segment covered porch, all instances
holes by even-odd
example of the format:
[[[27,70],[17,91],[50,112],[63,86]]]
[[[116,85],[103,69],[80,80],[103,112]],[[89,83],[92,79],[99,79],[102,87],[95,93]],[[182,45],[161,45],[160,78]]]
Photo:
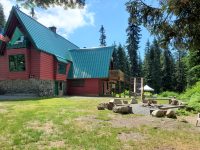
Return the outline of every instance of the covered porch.
[[[125,86],[125,74],[120,70],[109,70],[109,78],[102,81],[102,95],[105,96],[115,96],[117,92],[118,93],[121,93],[122,92],[121,88],[122,90],[122,85]]]

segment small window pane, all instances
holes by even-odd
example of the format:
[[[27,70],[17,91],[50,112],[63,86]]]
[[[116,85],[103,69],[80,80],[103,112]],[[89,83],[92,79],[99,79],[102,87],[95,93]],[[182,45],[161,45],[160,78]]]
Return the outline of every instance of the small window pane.
[[[61,74],[66,74],[66,64],[62,63],[59,63],[58,66],[58,73]]]

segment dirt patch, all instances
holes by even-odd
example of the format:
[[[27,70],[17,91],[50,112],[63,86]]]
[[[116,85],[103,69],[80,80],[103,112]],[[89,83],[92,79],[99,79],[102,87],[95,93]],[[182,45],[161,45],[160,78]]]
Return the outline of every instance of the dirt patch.
[[[74,123],[76,127],[82,130],[88,131],[92,131],[93,129],[98,127],[99,126],[99,122],[101,122],[101,120],[96,119],[96,116],[81,116],[83,117],[79,117],[74,120]]]
[[[54,132],[55,132],[56,129],[52,121],[49,121],[43,124],[42,123],[38,121],[33,121],[35,122],[29,122],[27,125],[27,127],[32,129],[42,131],[46,133],[46,134],[50,134]]]
[[[65,145],[64,141],[51,141],[50,143],[50,147],[53,148],[61,148],[65,146]]]
[[[131,132],[129,133],[124,133],[118,134],[118,137],[117,137],[120,141],[124,142],[131,141],[143,141],[149,138],[146,136],[148,135],[144,135],[140,133],[135,132]]]
[[[0,113],[7,113],[8,112],[7,109],[1,108],[0,109]]]
[[[122,117],[122,116],[119,115],[117,116],[111,120],[110,121],[113,127],[118,127],[116,128],[123,127],[130,128],[135,127],[137,128],[144,125],[148,126],[152,126],[154,128],[158,128],[170,130],[176,130],[182,128],[182,127],[186,129],[187,131],[190,130],[195,132],[198,131],[200,132],[200,127],[195,127],[195,125],[194,123],[190,124],[190,123],[191,122],[187,123],[182,122],[178,119],[162,118],[158,118],[150,116],[135,116],[127,118]]]

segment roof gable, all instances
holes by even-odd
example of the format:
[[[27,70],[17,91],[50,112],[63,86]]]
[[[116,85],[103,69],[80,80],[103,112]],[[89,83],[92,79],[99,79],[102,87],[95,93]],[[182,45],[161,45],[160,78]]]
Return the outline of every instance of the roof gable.
[[[44,26],[29,16],[22,12],[18,9],[14,7],[13,7],[10,15],[16,15],[17,18],[20,23],[23,27],[24,29],[27,33],[32,43],[35,47],[37,49],[54,55],[57,57],[58,57],[64,61],[66,61],[67,55],[66,51],[72,49],[78,49],[79,47],[69,41],[56,33],[53,32],[48,28]],[[12,23],[12,19],[9,19],[7,24]]]
[[[69,51],[71,56],[72,62],[72,66],[69,72],[68,78],[70,79],[81,78],[108,78],[109,74],[109,69],[110,63],[112,56],[112,52],[113,54],[114,47],[100,47],[102,48],[83,49],[71,50]]]

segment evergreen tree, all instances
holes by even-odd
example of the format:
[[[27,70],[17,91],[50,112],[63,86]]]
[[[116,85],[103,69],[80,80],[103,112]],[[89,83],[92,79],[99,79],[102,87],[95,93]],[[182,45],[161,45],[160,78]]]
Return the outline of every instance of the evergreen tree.
[[[100,33],[100,40],[99,38],[100,42],[100,46],[103,47],[101,46],[106,46],[106,39],[105,30],[103,26],[104,25],[102,25],[99,31]]]
[[[137,14],[132,10],[135,10],[131,7],[135,7],[130,3],[132,3],[131,1],[127,3],[126,4],[126,8],[127,10],[130,15],[128,21],[128,27],[126,31],[127,33],[128,38],[127,41],[127,47],[128,53],[130,60],[130,66],[131,76],[136,77],[140,76],[139,75],[138,58],[138,51],[139,45],[138,47],[140,36],[140,28],[138,24],[135,22],[134,24],[133,20],[137,18]]]
[[[122,72],[126,73],[127,72],[126,67],[127,64],[125,63],[127,62],[126,59],[127,59],[125,51],[121,44],[119,44],[117,52],[118,58],[118,62],[119,66],[118,70],[119,68]]]
[[[162,63],[162,85],[163,91],[168,91],[166,90],[172,91],[174,89],[173,85],[174,77],[173,79],[174,71],[174,64],[172,55],[169,49],[167,48],[165,49],[164,49],[162,57],[163,62]]]
[[[112,57],[113,57],[113,69],[115,70],[119,69],[119,65],[118,54],[118,50],[116,45],[114,42],[114,49]]]
[[[158,92],[159,94],[161,87],[161,64],[160,60],[161,54],[161,50],[158,43],[156,39],[154,39],[152,46],[152,50],[153,56],[154,57],[150,58],[152,62],[152,77],[153,83],[152,81],[152,86],[157,94]]]
[[[150,85],[151,77],[151,71],[150,68],[151,70],[150,62],[151,64],[150,60],[151,62],[150,57],[150,44],[149,39],[146,44],[145,51],[144,61],[143,64],[143,71],[145,84]]]
[[[178,50],[177,53],[177,57],[175,69],[175,75],[176,83],[175,87],[176,91],[180,92],[179,93],[184,91],[186,87],[187,83],[186,75],[187,69],[185,61],[186,56],[186,52],[184,51]]]
[[[143,71],[142,67],[143,63],[139,52],[138,57],[138,77],[142,77],[143,75]]]
[[[1,3],[0,4],[0,29],[4,27],[5,23],[5,17],[3,7]]]
[[[140,23],[144,25],[152,34],[158,37],[162,46],[166,49],[169,45],[176,48],[188,50],[190,51],[190,57],[189,55],[190,60],[189,67],[190,69],[188,73],[189,76],[188,79],[189,84],[192,85],[196,82],[200,80],[200,64],[199,66],[200,58],[200,44],[199,40],[200,34],[200,14],[199,16],[200,8],[200,1],[196,0],[169,0],[159,1],[160,7],[156,8],[146,4],[143,0],[133,0],[132,5],[133,11],[135,14],[139,14],[137,18],[132,17],[133,23]]]

